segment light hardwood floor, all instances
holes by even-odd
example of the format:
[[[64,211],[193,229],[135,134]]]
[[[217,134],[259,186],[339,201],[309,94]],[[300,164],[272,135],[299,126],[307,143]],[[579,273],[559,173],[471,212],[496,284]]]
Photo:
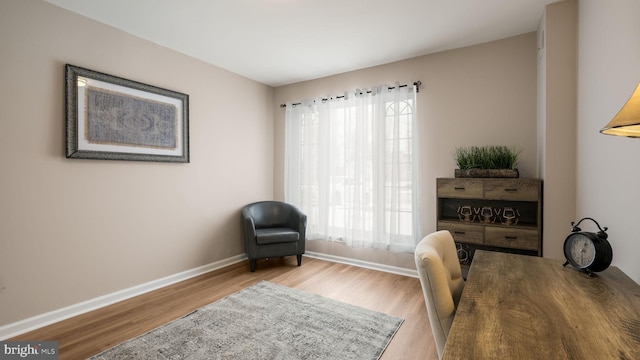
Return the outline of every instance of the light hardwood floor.
[[[152,292],[151,292],[23,334],[10,340],[51,340],[59,342],[59,359],[84,359],[126,340],[137,336],[184,315],[196,309],[263,280],[295,288],[405,319],[399,330],[385,351],[381,359],[385,360],[408,359],[437,359],[437,354],[420,285],[419,279],[305,257],[301,267],[296,266],[295,256],[282,259],[259,260],[255,273],[250,273],[247,260]]]

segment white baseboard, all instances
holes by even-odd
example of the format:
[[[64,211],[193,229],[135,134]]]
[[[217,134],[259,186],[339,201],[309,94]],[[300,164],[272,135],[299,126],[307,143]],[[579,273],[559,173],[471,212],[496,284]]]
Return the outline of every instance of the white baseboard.
[[[200,275],[246,260],[246,255],[242,254],[169,276],[115,292],[76,304],[9,324],[0,327],[0,340],[5,340],[36,329],[124,300]],[[417,278],[417,271],[415,270],[380,264],[348,258],[313,252],[306,252],[305,256],[313,258],[391,273]]]
[[[39,315],[6,325],[0,327],[0,340],[4,340],[84,313],[142,294],[200,275],[237,263],[246,259],[246,255],[242,254],[169,276],[108,294],[86,301],[63,308]]]
[[[410,269],[392,266],[349,258],[314,252],[305,251],[305,256],[313,258],[360,267],[370,269],[391,273],[411,277],[418,278],[417,270]]]

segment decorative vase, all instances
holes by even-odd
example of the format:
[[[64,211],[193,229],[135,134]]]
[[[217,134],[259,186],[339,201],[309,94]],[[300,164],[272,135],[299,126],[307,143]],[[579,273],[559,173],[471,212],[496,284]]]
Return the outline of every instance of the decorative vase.
[[[469,205],[464,205],[459,207],[457,211],[460,221],[469,222],[473,221],[473,211],[471,206]]]

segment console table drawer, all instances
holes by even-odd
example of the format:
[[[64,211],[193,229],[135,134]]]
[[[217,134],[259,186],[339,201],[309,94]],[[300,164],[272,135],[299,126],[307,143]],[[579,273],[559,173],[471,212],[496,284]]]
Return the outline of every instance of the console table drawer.
[[[522,249],[531,250],[539,250],[538,247],[539,240],[538,238],[539,234],[537,230],[519,229],[512,229],[504,227],[485,227],[485,244],[488,245],[501,247]]]
[[[437,179],[437,193],[439,197],[450,198],[473,198],[482,199],[484,194],[483,185],[482,180],[474,179]]]
[[[478,244],[483,244],[483,240],[484,236],[482,227],[475,225],[468,225],[460,223],[460,224],[444,222],[438,222],[438,230],[449,230],[453,237],[456,242],[460,242]]]
[[[538,201],[540,181],[529,179],[514,180],[510,179],[508,180],[494,180],[485,182],[484,187],[484,194],[485,198],[499,200],[522,201]]]

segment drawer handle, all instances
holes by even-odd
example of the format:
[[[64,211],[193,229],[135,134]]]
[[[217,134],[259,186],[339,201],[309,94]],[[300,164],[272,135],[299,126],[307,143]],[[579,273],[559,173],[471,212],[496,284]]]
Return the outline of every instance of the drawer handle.
[[[517,236],[505,236],[505,239],[508,240],[517,240]]]
[[[454,231],[454,234],[460,235],[464,235],[467,233],[464,231]]]
[[[516,192],[519,190],[516,188],[505,188],[504,190],[507,192]]]
[[[458,191],[462,191],[467,189],[464,187],[454,187],[454,190]]]

